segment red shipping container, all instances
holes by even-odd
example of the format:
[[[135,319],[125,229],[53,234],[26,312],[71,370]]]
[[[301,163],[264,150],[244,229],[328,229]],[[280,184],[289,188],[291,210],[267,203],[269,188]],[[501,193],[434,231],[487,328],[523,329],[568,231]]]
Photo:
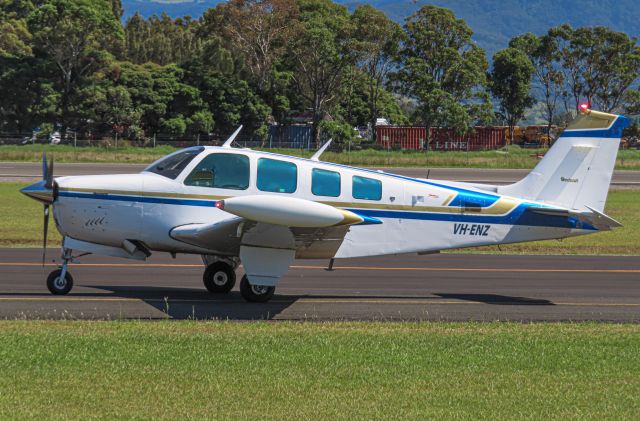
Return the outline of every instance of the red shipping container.
[[[454,130],[449,128],[431,128],[431,142],[428,146],[430,150],[457,151],[472,151],[492,149],[498,149],[506,145],[505,129],[500,127],[475,127],[472,131],[464,135],[456,134]],[[383,126],[376,126],[377,143],[386,149],[400,149],[421,150],[427,148],[425,127]]]

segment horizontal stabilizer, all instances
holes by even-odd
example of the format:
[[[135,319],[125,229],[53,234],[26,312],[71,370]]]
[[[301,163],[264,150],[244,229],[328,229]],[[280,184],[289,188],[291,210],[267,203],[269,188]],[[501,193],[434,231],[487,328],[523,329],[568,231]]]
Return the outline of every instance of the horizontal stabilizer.
[[[541,207],[528,207],[527,211],[543,215],[569,218],[570,217],[575,218],[581,222],[592,226],[599,230],[608,230],[622,226],[622,224],[610,217],[588,206],[586,206],[591,212],[578,212],[565,209],[561,209]]]
[[[590,210],[591,210],[597,220],[611,228],[615,228],[624,226],[621,223],[605,214],[589,206],[585,206]],[[594,226],[596,226],[597,227],[598,226],[594,224]]]

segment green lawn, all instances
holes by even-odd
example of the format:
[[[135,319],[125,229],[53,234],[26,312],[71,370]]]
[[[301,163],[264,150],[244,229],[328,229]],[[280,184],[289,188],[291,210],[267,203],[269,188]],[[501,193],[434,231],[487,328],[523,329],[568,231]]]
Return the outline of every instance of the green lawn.
[[[619,190],[610,193],[606,212],[624,224],[624,227],[607,232],[570,239],[517,244],[467,249],[464,252],[489,252],[555,254],[601,254],[636,255],[640,253],[640,193],[636,190]],[[17,191],[25,184],[17,183],[0,183],[0,240],[0,247],[40,247],[42,243],[42,205],[22,195]],[[51,220],[49,245],[57,247],[60,243],[60,237]]]
[[[637,419],[640,409],[640,325],[624,324],[407,323],[292,323],[178,322],[0,321],[0,417],[7,419],[35,418],[244,419],[315,419],[319,420],[352,419]]]
[[[365,150],[339,153],[327,152],[321,158],[326,161],[357,166],[372,167],[465,167],[488,168],[533,168],[539,160],[538,154],[542,154],[547,150],[539,149],[524,149],[514,146],[500,151],[460,152],[436,152]],[[117,149],[100,147],[80,147],[76,149],[67,145],[34,145],[17,146],[1,145],[0,150],[0,161],[28,161],[37,162],[41,160],[43,150],[47,150],[48,155],[54,155],[57,162],[114,162],[149,163],[177,149],[169,146],[155,148],[121,147]],[[640,170],[640,150],[633,149],[619,151],[616,169],[633,170]],[[291,149],[264,149],[272,152],[299,156],[310,157],[315,151]]]

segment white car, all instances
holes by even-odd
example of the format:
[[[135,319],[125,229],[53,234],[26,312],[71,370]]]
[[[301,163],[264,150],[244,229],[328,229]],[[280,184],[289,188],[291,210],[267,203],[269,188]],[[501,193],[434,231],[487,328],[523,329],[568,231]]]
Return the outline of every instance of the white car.
[[[56,131],[52,133],[51,133],[49,137],[49,143],[53,145],[56,145],[60,143],[61,141],[61,137],[60,132]]]

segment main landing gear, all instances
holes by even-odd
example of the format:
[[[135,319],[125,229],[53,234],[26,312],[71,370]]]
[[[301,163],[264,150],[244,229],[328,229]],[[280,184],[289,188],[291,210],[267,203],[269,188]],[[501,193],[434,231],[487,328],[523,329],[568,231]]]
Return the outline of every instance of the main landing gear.
[[[215,294],[228,293],[234,286],[236,281],[236,277],[234,269],[230,264],[222,261],[218,261],[207,266],[203,275],[203,281],[205,286],[208,291]]]
[[[273,296],[275,292],[275,286],[252,285],[250,284],[246,275],[244,275],[241,281],[240,286],[240,292],[242,296],[246,301],[251,302],[266,302],[270,300]]]
[[[235,285],[236,281],[235,269],[237,266],[237,261],[229,261],[217,260],[207,265],[203,275],[203,282],[207,290],[214,294],[222,294],[230,292]],[[249,302],[266,302],[270,300],[275,292],[275,287],[271,286],[251,285],[246,275],[241,278],[240,287],[240,292],[242,297]],[[206,259],[204,263],[208,263]]]

